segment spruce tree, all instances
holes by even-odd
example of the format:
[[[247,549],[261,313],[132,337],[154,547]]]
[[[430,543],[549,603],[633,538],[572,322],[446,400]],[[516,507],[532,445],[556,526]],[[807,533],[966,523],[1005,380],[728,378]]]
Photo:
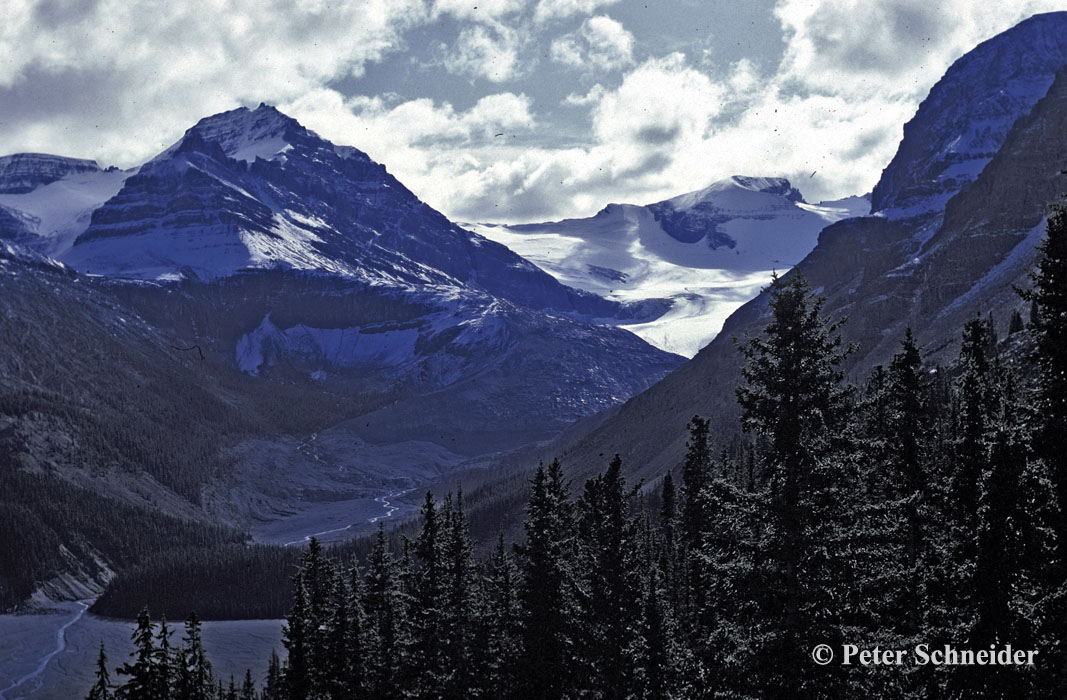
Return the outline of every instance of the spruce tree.
[[[1020,648],[1032,648],[1036,637],[1033,623],[1023,611],[1031,606],[1025,595],[1030,585],[1028,573],[1036,563],[1031,560],[1034,522],[1033,500],[1028,497],[1031,475],[1028,468],[1031,443],[1015,404],[1014,382],[1009,375],[991,431],[987,471],[983,473],[980,487],[976,549],[968,598],[972,601],[973,615],[966,637],[967,646],[978,649],[1007,644]],[[992,670],[986,669],[965,669],[957,674],[957,685],[973,693],[986,692],[998,697],[1025,697],[1029,680],[1013,668]]]
[[[573,512],[568,497],[568,489],[557,459],[547,468],[539,464],[531,483],[532,491],[524,524],[526,543],[517,547],[522,575],[521,597],[523,613],[522,648],[519,665],[520,673],[518,698],[551,700],[566,697],[574,680],[572,675],[574,594],[573,553]]]
[[[979,487],[981,476],[986,467],[987,437],[993,415],[997,409],[996,381],[990,356],[995,342],[992,329],[983,318],[977,317],[965,323],[959,359],[961,374],[957,382],[958,424],[956,431],[954,469],[951,485],[957,520],[969,556],[973,555],[973,537],[977,529]]]
[[[250,669],[246,669],[245,677],[241,689],[240,700],[257,700],[257,696],[255,690],[255,686]]]
[[[214,691],[214,681],[211,665],[207,658],[202,641],[200,621],[196,613],[192,611],[186,621],[183,647],[179,653],[180,662],[177,674],[177,695],[180,700],[207,700]]]
[[[475,668],[477,659],[474,653],[476,631],[479,627],[483,604],[481,584],[474,562],[473,548],[464,506],[462,487],[458,485],[454,501],[450,494],[446,497],[443,547],[444,563],[444,603],[442,613],[442,629],[444,640],[444,658],[447,678],[441,691],[441,697],[461,699],[469,696],[471,691],[484,683],[485,668]]]
[[[349,583],[348,589],[349,599],[347,606],[349,616],[346,649],[349,677],[344,685],[352,696],[366,693],[368,672],[367,659],[367,630],[366,617],[363,604],[364,594],[364,584],[356,562],[354,558],[348,571]]]
[[[103,642],[101,642],[98,658],[94,684],[86,697],[86,700],[113,700],[114,696],[112,690],[109,671],[107,665],[107,658]]]
[[[519,572],[511,555],[505,547],[502,532],[498,538],[497,546],[486,565],[487,613],[483,619],[485,647],[486,696],[491,697],[511,697],[517,694],[516,664],[521,650],[521,631],[522,613],[519,597]]]
[[[1044,640],[1048,651],[1048,663],[1058,677],[1050,683],[1067,684],[1067,644],[1062,631],[1067,628],[1067,438],[1063,429],[1067,424],[1067,199],[1062,199],[1052,207],[1046,223],[1046,238],[1038,249],[1039,259],[1036,270],[1031,273],[1032,289],[1022,293],[1024,298],[1031,302],[1030,331],[1035,341],[1034,359],[1038,370],[1032,399],[1035,428],[1034,449],[1041,460],[1055,498],[1046,521],[1055,534],[1056,552],[1046,569],[1042,585],[1045,596],[1041,611],[1045,624]]]
[[[889,600],[896,610],[908,610],[900,626],[902,633],[913,635],[918,633],[922,624],[921,615],[927,583],[928,545],[928,531],[932,518],[927,466],[928,416],[920,353],[909,327],[899,350],[890,363],[887,390],[887,439],[891,448],[887,452],[886,486],[883,490],[890,500],[893,519],[902,535],[902,557],[898,573],[900,583],[893,592],[869,591],[873,594]],[[876,572],[876,577],[886,578],[887,572]]]
[[[737,389],[744,428],[761,436],[767,444],[761,456],[768,481],[766,510],[767,530],[764,546],[765,567],[762,604],[763,638],[760,648],[763,693],[780,695],[791,692],[800,698],[841,691],[842,672],[836,667],[814,668],[805,652],[814,642],[840,646],[845,640],[843,601],[855,576],[850,541],[856,482],[848,421],[850,387],[844,386],[841,364],[845,356],[838,331],[841,321],[829,325],[821,315],[824,300],[815,296],[801,274],[784,279],[775,277],[769,287],[771,320],[760,337],[750,337],[739,347],[746,360],[742,373],[745,383]]]
[[[347,579],[339,568],[335,573],[335,580],[331,597],[333,601],[325,637],[325,648],[317,655],[321,662],[317,671],[320,677],[316,679],[316,686],[322,689],[327,697],[337,700],[353,696],[359,690],[350,686],[353,677],[352,666],[357,660],[350,655],[350,639],[353,633],[350,627],[353,617],[349,607],[352,602]]]
[[[116,697],[125,700],[155,700],[156,678],[155,662],[156,658],[153,629],[147,608],[143,608],[138,616],[132,637],[134,649],[131,653],[132,661],[123,665],[118,669],[118,673],[129,677],[117,690]]]
[[[155,651],[154,666],[154,696],[160,700],[169,700],[174,692],[177,680],[176,657],[175,651],[171,646],[170,639],[172,632],[167,624],[166,617],[162,616],[160,623]]]
[[[661,500],[659,516],[659,567],[662,574],[666,600],[672,615],[677,615],[680,610],[682,576],[679,540],[679,517],[677,505],[677,497],[672,473],[669,469],[663,479],[661,491]]]
[[[266,677],[262,694],[262,700],[284,700],[285,696],[283,675],[281,662],[276,650],[272,649]]]
[[[383,526],[380,522],[373,549],[368,562],[364,603],[367,625],[367,651],[370,697],[386,699],[398,696],[398,678],[407,664],[407,654],[402,583],[398,574],[396,563],[390,551]]]
[[[691,549],[695,547],[700,539],[706,519],[706,505],[703,501],[703,492],[711,476],[711,450],[709,442],[709,421],[699,416],[694,416],[689,423],[689,438],[686,444],[687,450],[682,469],[682,485],[681,534],[685,547]]]
[[[413,592],[410,610],[410,621],[413,635],[412,662],[415,677],[409,680],[413,683],[412,695],[417,698],[430,697],[442,685],[445,673],[441,624],[444,593],[444,570],[441,517],[432,494],[427,490],[421,512],[422,524],[420,532],[414,544],[415,564],[413,575]]]
[[[633,631],[637,626],[642,593],[640,581],[636,577],[636,554],[635,527],[631,518],[620,456],[615,455],[605,472],[588,482],[578,503],[579,517],[578,527],[583,587],[582,608],[582,649],[589,662],[582,674],[593,690],[605,698],[622,698],[628,693],[634,661],[628,653]]]
[[[308,700],[312,695],[316,679],[314,675],[316,670],[313,666],[314,646],[317,636],[313,632],[314,619],[312,615],[308,591],[305,581],[306,570],[302,568],[293,576],[293,605],[283,627],[283,642],[288,652],[288,659],[285,671],[284,684],[289,700]]]

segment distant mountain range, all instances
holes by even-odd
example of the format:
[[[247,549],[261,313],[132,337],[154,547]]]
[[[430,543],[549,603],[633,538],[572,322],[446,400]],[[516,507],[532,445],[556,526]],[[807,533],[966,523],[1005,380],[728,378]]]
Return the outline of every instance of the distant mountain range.
[[[900,148],[870,196],[810,206],[788,180],[737,176],[689,194],[646,206],[611,204],[592,218],[521,226],[457,225],[421,201],[380,165],[355,148],[333,145],[270,106],[226,112],[202,120],[152,161],[125,171],[58,156],[22,153],[0,159],[0,452],[0,521],[19,529],[6,545],[45,553],[22,570],[0,575],[0,605],[37,592],[82,598],[158,543],[146,541],[144,550],[122,549],[106,534],[122,527],[109,503],[136,509],[145,532],[174,532],[174,546],[233,539],[235,534],[158,524],[169,517],[254,531],[327,502],[364,498],[487,465],[498,469],[470,498],[471,521],[484,531],[520,521],[515,486],[536,457],[562,455],[573,475],[597,472],[618,451],[631,475],[654,482],[680,461],[690,416],[710,416],[721,441],[734,432],[739,359],[731,339],[765,324],[766,297],[760,294],[730,315],[718,336],[718,322],[765,283],[772,269],[801,271],[827,299],[826,313],[850,319],[842,331],[860,347],[847,369],[858,377],[891,355],[906,327],[912,327],[930,363],[951,358],[962,321],[989,312],[1001,327],[1022,304],[1011,287],[1025,282],[1047,205],[1067,186],[1067,12],[1035,17],[977,47],[953,65],[905,127]],[[49,488],[89,510],[64,521]],[[0,562],[19,559],[0,542]],[[500,456],[524,446],[521,459]]]

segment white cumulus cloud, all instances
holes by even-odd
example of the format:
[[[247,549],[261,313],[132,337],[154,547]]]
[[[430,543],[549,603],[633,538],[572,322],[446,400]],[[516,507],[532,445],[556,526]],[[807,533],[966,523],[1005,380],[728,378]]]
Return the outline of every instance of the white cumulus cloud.
[[[585,20],[578,30],[560,37],[553,41],[550,48],[551,59],[562,64],[591,71],[612,71],[633,63],[634,37],[622,24],[607,16],[596,16]]]
[[[489,26],[479,24],[462,29],[455,46],[446,56],[444,64],[450,71],[459,74],[483,78],[495,83],[500,83],[515,79],[522,71],[519,59],[520,36],[518,32],[504,25],[496,24]]]

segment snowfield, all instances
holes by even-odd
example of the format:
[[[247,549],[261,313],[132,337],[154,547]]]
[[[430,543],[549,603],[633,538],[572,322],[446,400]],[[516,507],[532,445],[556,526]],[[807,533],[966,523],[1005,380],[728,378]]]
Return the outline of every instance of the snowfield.
[[[673,302],[669,312],[650,322],[621,325],[655,346],[690,358],[716,335],[727,316],[765,287],[774,271],[784,272],[801,260],[816,244],[819,232],[830,223],[869,213],[869,198],[857,197],[814,205],[805,203],[787,181],[779,178],[754,178],[735,176],[700,190],[653,205],[610,204],[593,217],[524,225],[470,224],[465,226],[529,259],[564,284],[622,303],[664,298]],[[688,243],[665,230],[665,210],[700,238]]]

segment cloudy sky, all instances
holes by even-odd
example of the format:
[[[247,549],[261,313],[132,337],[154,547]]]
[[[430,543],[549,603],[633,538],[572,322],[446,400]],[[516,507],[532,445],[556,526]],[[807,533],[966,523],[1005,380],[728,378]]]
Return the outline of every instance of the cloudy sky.
[[[502,0],[4,0],[0,28],[0,152],[39,151],[97,159],[102,165],[135,166],[169,145],[201,117],[242,105],[270,102],[334,142],[356,146],[383,163],[419,196],[455,219],[466,221],[533,221],[592,214],[608,202],[646,203],[696,189],[728,174],[787,175],[810,201],[868,192],[895,151],[904,123],[950,63],[978,43],[1036,12],[1060,9],[1064,1],[902,0]]]

